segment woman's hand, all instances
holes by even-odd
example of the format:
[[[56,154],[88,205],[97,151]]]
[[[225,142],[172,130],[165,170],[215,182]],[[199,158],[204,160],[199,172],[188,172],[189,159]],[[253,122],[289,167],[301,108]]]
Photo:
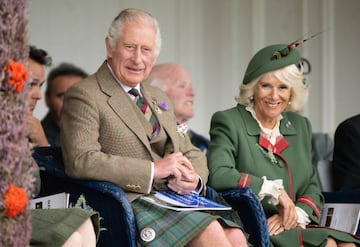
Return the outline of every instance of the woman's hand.
[[[271,235],[276,235],[284,231],[285,230],[282,221],[283,223],[283,221],[282,217],[278,214],[274,214],[276,215],[273,215],[267,219],[268,228],[270,236]]]
[[[279,215],[280,215],[282,220],[282,224],[285,230],[288,230],[293,228],[297,226],[298,222],[297,221],[298,217],[297,216],[295,205],[288,195],[286,191],[283,189],[281,189],[281,193],[278,199],[279,199],[278,209]]]

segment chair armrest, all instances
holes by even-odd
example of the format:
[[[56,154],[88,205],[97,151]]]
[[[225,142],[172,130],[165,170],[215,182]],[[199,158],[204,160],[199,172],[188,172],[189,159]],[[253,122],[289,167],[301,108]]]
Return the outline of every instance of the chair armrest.
[[[243,223],[245,232],[250,233],[249,242],[255,246],[264,247],[270,246],[270,238],[268,229],[267,224],[267,219],[265,213],[261,204],[257,197],[250,187],[247,187],[239,189],[234,189],[223,191],[220,193],[227,202],[238,212],[241,219]]]

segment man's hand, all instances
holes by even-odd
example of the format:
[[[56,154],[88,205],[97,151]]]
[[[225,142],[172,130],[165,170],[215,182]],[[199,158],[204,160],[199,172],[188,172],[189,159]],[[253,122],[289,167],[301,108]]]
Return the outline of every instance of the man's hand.
[[[27,123],[28,138],[29,138],[32,143],[36,146],[48,146],[49,144],[41,124],[39,120],[33,116],[32,115],[28,115],[26,123]]]
[[[195,171],[191,163],[182,153],[178,152],[178,153],[171,154],[161,159],[154,162],[154,179],[159,179],[169,177],[168,183],[168,187],[172,190],[180,194],[185,194],[189,193],[194,190],[197,186],[199,181],[199,176]]]

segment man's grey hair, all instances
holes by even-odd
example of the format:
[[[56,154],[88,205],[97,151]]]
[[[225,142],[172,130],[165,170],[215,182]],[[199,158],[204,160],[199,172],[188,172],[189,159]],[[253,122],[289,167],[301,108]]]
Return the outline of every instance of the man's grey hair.
[[[120,35],[122,35],[122,28],[124,23],[131,22],[143,22],[145,21],[153,24],[156,30],[155,51],[154,50],[156,57],[160,54],[162,40],[161,37],[160,29],[158,21],[149,13],[143,10],[131,8],[127,8],[129,9],[122,10],[114,19],[111,24],[109,28],[107,37],[108,37],[111,48],[114,49],[117,41]]]

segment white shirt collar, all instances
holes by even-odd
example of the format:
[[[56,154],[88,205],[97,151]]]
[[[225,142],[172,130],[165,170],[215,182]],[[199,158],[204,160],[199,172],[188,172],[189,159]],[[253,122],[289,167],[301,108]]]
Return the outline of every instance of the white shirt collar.
[[[258,119],[257,119],[255,110],[253,109],[253,105],[248,105],[247,107],[246,105],[246,110],[250,112],[252,116],[257,122],[262,132],[272,145],[275,145],[277,138],[281,135],[279,125],[280,127],[280,120],[284,117],[280,114],[278,117],[276,124],[273,129],[265,128]]]
[[[118,79],[113,72],[111,67],[108,63],[108,61],[106,64],[110,72],[117,83],[122,87],[125,92],[127,92],[130,98],[132,99],[136,98],[134,96],[128,93],[129,90],[133,88],[131,87],[130,87],[124,84],[119,80]],[[143,96],[141,91],[140,88],[140,83],[138,83],[135,88],[139,91],[141,97],[142,96]]]

